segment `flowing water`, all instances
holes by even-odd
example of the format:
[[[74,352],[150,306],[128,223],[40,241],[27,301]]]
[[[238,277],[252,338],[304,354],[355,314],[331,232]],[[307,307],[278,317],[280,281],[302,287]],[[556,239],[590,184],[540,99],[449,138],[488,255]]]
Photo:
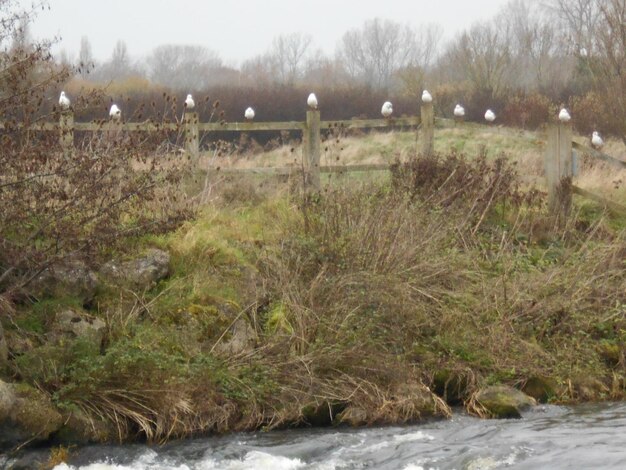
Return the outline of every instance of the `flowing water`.
[[[122,446],[91,446],[75,450],[69,464],[58,465],[54,470],[206,470],[213,469],[288,470],[297,469],[326,470],[343,469],[418,470],[439,469],[478,470],[508,468],[513,469],[626,469],[626,403],[569,407],[541,406],[527,412],[522,420],[481,420],[460,414],[447,421],[439,421],[413,426],[360,429],[337,429],[293,430],[264,433],[241,434],[225,437],[187,440],[156,448],[143,445]],[[5,468],[10,468],[10,463],[5,462]]]

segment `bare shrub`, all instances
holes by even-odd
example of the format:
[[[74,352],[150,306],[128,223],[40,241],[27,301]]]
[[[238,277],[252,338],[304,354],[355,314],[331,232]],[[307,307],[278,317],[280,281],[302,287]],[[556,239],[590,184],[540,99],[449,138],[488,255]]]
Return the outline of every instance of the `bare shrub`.
[[[70,74],[70,70],[54,65],[49,52],[50,43],[23,44],[0,56],[0,81],[2,88],[0,99],[0,113],[6,121],[1,133],[2,149],[0,153],[0,205],[3,209],[0,224],[0,295],[16,294],[48,267],[68,257],[81,257],[89,259],[104,249],[119,246],[126,238],[151,231],[163,230],[190,214],[182,192],[178,189],[186,170],[184,161],[172,161],[168,152],[157,152],[160,143],[169,139],[167,132],[157,132],[149,136],[122,132],[119,127],[102,124],[102,131],[70,148],[64,148],[60,145],[58,132],[33,131],[29,126],[44,121],[59,121],[61,111],[48,103],[56,99],[59,90]],[[108,107],[101,92],[73,98],[75,110],[93,106]],[[10,36],[19,27],[16,21],[3,21],[0,38]],[[9,3],[2,2],[0,8],[1,13],[8,13]]]

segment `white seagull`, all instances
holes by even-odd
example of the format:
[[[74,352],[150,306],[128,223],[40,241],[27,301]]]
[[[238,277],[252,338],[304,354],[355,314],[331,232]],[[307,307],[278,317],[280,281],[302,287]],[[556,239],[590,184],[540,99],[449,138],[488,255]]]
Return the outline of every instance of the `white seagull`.
[[[457,104],[454,109],[454,116],[457,117],[461,117],[465,116],[465,111],[463,107],[459,104]]]
[[[252,107],[248,107],[245,111],[244,115],[246,120],[253,120],[255,116],[255,112]]]
[[[191,94],[188,94],[185,101],[185,105],[187,109],[192,109],[195,107],[195,103]]]
[[[62,91],[59,98],[59,104],[62,109],[65,110],[69,109],[71,103],[70,102],[69,98],[66,96],[64,91]]]
[[[386,101],[383,105],[381,111],[382,115],[386,118],[390,117],[393,112],[392,102]]]
[[[485,114],[484,116],[485,120],[491,123],[496,119],[496,116],[494,112],[490,109],[488,109]]]
[[[564,108],[562,108],[559,113],[558,118],[561,122],[569,122],[571,119],[571,117],[568,111]]]
[[[431,103],[433,99],[431,94],[427,91],[429,90],[424,90],[422,94],[422,101],[425,103]]]
[[[593,131],[592,137],[591,140],[592,145],[596,148],[600,148],[604,145],[604,141],[603,140],[597,131]]]
[[[121,111],[119,107],[115,104],[112,104],[109,114],[110,118],[114,120],[120,120],[121,116]]]
[[[308,97],[307,102],[308,106],[313,109],[317,109],[318,105],[318,101],[315,94],[313,93],[311,93]]]

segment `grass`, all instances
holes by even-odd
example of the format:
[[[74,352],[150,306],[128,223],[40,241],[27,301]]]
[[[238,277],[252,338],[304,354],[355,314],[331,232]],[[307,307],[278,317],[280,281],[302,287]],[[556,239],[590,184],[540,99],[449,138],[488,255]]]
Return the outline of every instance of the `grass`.
[[[543,157],[545,138],[540,130],[536,132],[499,126],[490,127],[475,123],[451,124],[438,122],[435,137],[435,151],[443,154],[453,151],[473,155],[485,153],[490,159],[504,154],[517,165],[519,174],[533,177],[541,177],[543,173]],[[389,164],[398,159],[404,162],[415,153],[417,146],[416,133],[411,131],[371,132],[351,131],[352,133],[327,139],[322,145],[321,165],[342,164],[346,165],[361,164]],[[604,163],[582,155],[580,165],[580,172],[574,183],[617,202],[626,202],[626,170],[618,170]],[[291,166],[298,167],[302,151],[301,147],[289,144],[263,153],[242,155],[234,154],[222,157],[212,162],[224,168],[232,167],[241,168]],[[608,139],[602,151],[624,161],[626,153],[624,143],[616,139]],[[204,156],[203,164],[208,165],[208,156]],[[577,136],[578,140],[585,141],[584,136]]]
[[[331,422],[327,416],[311,416],[312,410],[364,408],[369,424],[397,423],[449,414],[448,406],[432,393],[439,370],[463,385],[460,400],[469,404],[472,393],[492,382],[519,385],[534,377],[549,377],[558,385],[553,400],[564,402],[592,399],[623,399],[626,395],[623,365],[626,352],[626,234],[623,218],[605,213],[596,206],[577,201],[573,217],[563,227],[546,215],[543,199],[515,177],[515,169],[536,164],[522,161],[538,144],[524,132],[467,126],[440,130],[440,145],[482,149],[482,139],[496,147],[510,141],[515,164],[488,151],[466,158],[452,151],[443,157],[402,163],[381,177],[330,177],[321,195],[307,198],[297,191],[297,182],[271,183],[253,178],[213,184],[210,199],[195,218],[168,234],[140,238],[130,251],[156,245],[172,254],[172,275],[149,292],[102,292],[98,299],[99,313],[107,322],[107,336],[101,349],[77,340],[56,347],[43,342],[14,360],[13,374],[51,393],[59,405],[77,406],[92,416],[117,424],[121,438],[159,441],[201,433],[305,425],[312,422]],[[355,162],[369,151],[384,160],[411,150],[413,133],[388,133],[339,140]],[[23,311],[22,328],[41,333],[48,327],[42,318],[68,303],[51,301]],[[602,167],[583,167],[582,179],[614,195],[623,190],[607,188]],[[241,331],[246,331],[246,341],[235,347]],[[266,163],[281,155],[265,155]]]

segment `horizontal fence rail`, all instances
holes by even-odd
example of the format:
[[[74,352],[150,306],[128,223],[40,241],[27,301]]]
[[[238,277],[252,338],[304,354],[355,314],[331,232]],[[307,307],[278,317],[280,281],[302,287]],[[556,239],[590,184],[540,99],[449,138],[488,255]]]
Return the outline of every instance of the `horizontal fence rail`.
[[[292,166],[274,167],[236,168],[223,168],[219,167],[215,170],[221,174],[230,175],[253,174],[272,176],[287,176],[296,175],[303,172],[303,168],[296,165],[290,165]],[[320,173],[339,173],[381,171],[388,171],[392,165],[386,164],[354,164],[352,165],[320,165],[319,169]]]
[[[572,144],[573,148],[580,150],[596,158],[606,162],[614,166],[619,168],[626,169],[626,161],[623,161],[606,154],[573,139]]]

